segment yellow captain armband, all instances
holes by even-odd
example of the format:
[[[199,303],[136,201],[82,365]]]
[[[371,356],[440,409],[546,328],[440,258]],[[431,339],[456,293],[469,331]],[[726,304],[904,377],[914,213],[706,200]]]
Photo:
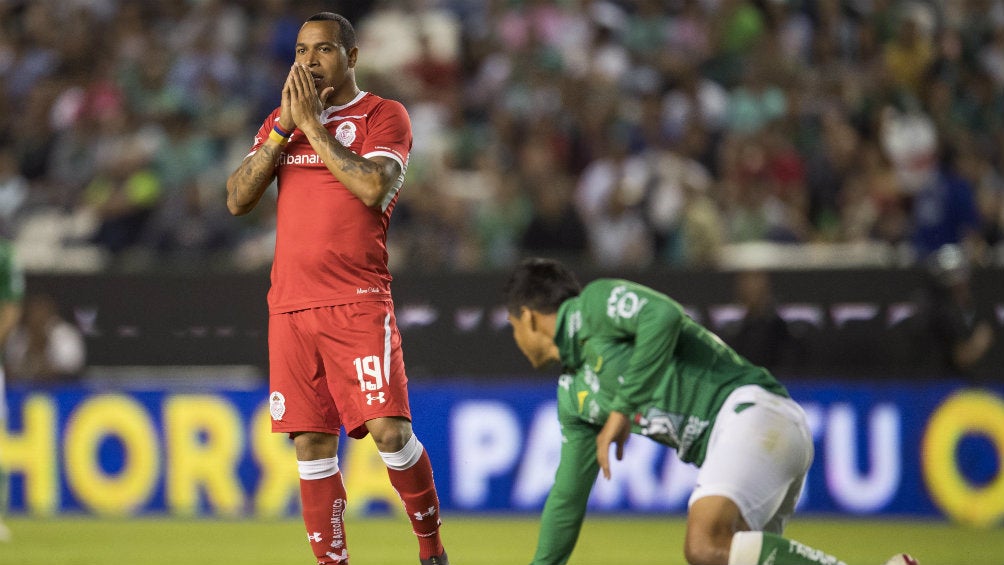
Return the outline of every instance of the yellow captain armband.
[[[281,145],[288,142],[292,132],[286,132],[281,129],[278,125],[275,125],[269,134],[269,138],[274,141]]]

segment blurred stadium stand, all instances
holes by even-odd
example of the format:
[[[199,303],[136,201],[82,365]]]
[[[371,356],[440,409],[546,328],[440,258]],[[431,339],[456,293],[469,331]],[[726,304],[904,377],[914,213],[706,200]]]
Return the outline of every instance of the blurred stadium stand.
[[[728,268],[755,258],[817,266],[909,266],[943,243],[962,243],[977,265],[1004,264],[1004,126],[1004,4],[999,0],[963,1],[683,0],[457,0],[347,1],[201,0],[197,2],[9,0],[0,5],[0,232],[15,238],[25,265],[36,271],[91,272],[149,270],[256,269],[270,262],[273,227],[269,201],[250,217],[231,219],[223,206],[222,182],[245,154],[262,119],[276,105],[299,23],[318,10],[340,10],[355,19],[361,49],[357,74],[361,87],[404,102],[411,114],[415,140],[406,183],[392,223],[394,271],[470,271],[509,267],[521,253],[562,254],[588,265],[618,268]],[[771,245],[802,244],[775,254]],[[555,237],[574,228],[577,238]]]

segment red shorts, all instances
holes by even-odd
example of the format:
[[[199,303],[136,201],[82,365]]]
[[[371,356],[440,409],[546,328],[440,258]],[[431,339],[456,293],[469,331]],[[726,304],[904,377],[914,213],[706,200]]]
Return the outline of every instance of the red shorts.
[[[351,437],[361,438],[368,434],[364,422],[379,417],[410,417],[406,377],[401,346],[401,339],[391,301],[373,301],[317,308],[271,315],[269,321],[270,394],[269,401],[273,432],[304,432],[311,431],[338,434],[342,425]]]

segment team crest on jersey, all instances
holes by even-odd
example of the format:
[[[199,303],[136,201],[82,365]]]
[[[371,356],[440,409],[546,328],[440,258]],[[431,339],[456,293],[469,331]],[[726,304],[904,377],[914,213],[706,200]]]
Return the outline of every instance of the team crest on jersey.
[[[281,420],[285,412],[285,399],[281,392],[273,391],[270,396],[269,401],[270,414],[273,420]]]
[[[336,128],[335,137],[342,145],[348,147],[355,141],[357,128],[353,122],[349,121],[343,122]]]

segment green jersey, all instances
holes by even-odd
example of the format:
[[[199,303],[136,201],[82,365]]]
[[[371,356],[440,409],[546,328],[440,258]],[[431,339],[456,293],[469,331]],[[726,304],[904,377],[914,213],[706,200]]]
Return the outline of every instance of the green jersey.
[[[24,275],[15,259],[14,249],[12,244],[8,241],[0,239],[0,302],[20,302],[23,298],[25,287],[25,280]]]
[[[741,386],[753,384],[785,397],[789,393],[766,369],[753,365],[727,346],[719,337],[687,316],[681,305],[664,294],[627,280],[601,279],[586,285],[579,296],[565,301],[558,310],[555,340],[564,370],[558,385],[558,411],[563,441],[558,471],[545,505],[534,565],[558,565],[566,563],[577,540],[590,492],[598,474],[595,439],[611,411],[623,412],[633,421],[632,431],[675,449],[681,460],[701,466],[715,418],[729,393]]]
[[[0,239],[0,306],[6,308],[11,304],[18,304],[22,301],[25,290],[25,278],[23,272],[15,258],[14,247],[10,241]],[[0,423],[4,422],[7,414],[5,376],[2,364],[0,364]],[[3,342],[9,336],[3,335],[4,331],[0,330],[0,360],[2,360],[3,350]],[[0,472],[0,480],[4,479]]]

